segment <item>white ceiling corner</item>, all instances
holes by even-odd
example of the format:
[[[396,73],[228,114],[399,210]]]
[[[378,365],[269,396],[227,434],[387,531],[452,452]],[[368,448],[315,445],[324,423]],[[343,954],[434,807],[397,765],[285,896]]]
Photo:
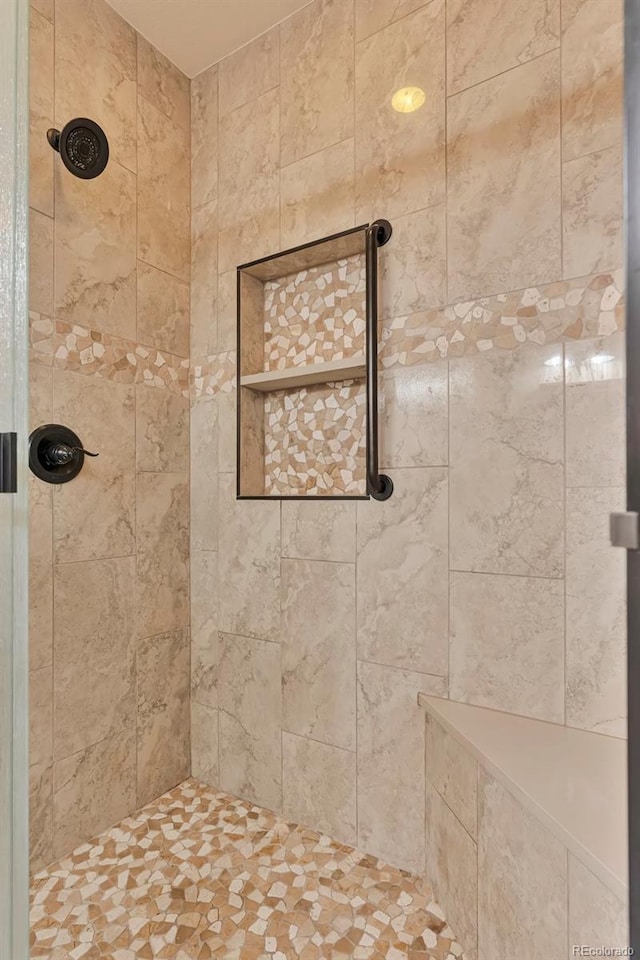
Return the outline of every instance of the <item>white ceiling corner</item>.
[[[307,4],[311,0],[106,0],[118,13],[184,73],[191,78],[249,42]]]

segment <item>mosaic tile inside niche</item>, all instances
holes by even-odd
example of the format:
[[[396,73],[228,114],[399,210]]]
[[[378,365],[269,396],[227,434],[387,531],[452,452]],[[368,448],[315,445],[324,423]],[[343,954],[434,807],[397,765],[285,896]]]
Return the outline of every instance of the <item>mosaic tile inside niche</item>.
[[[429,888],[422,880],[317,832],[289,822],[271,812],[209,788],[191,778],[35,876],[31,888],[31,958],[45,960],[169,960],[393,960],[462,960],[462,950]]]
[[[273,370],[296,365],[317,363],[346,358],[365,351],[365,297],[366,279],[364,254],[358,254],[265,283],[264,329],[265,333],[265,370]]]
[[[486,352],[496,349],[514,350],[529,342],[541,345],[556,342],[607,336],[622,330],[625,324],[624,285],[623,270],[561,281],[539,287],[501,294],[470,301],[460,301],[443,308],[420,312],[387,320],[381,325],[379,351],[383,368],[417,365],[445,357],[453,358]]]
[[[265,424],[265,494],[270,495],[301,495],[318,496],[341,495],[362,495],[366,492],[365,473],[366,443],[366,394],[364,381],[341,381],[294,390],[277,391],[266,395],[264,408]]]

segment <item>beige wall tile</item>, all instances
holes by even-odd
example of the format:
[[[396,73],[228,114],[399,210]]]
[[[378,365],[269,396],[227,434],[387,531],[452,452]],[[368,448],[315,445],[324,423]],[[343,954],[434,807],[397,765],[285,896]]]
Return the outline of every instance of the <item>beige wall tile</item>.
[[[359,222],[381,216],[394,218],[442,202],[445,197],[445,125],[444,0],[433,1],[356,45],[356,218]],[[391,106],[391,99],[397,90],[409,85],[421,87],[426,93],[425,103],[417,112],[408,114],[397,113]]]
[[[573,945],[583,945],[593,948],[622,948],[628,946],[629,937],[627,904],[623,903],[597,878],[579,861],[570,852],[568,856],[569,912],[568,958],[574,956]]]
[[[51,22],[54,18],[54,0],[31,0],[31,7]]]
[[[137,68],[138,92],[170,119],[179,125],[189,129],[190,123],[190,80],[158,50],[141,35],[137,35]]]
[[[226,586],[221,594],[219,613],[221,630],[278,642],[280,635],[280,503],[274,502],[236,500],[235,479],[232,474],[222,474],[219,479],[219,513],[226,518],[220,529],[219,566],[220,582]],[[251,543],[251,550],[239,549],[239,545]]]
[[[223,273],[243,263],[277,251],[279,247],[279,225],[280,211],[279,188],[280,136],[280,102],[278,90],[273,90],[228,114],[219,123],[219,271]]]
[[[354,85],[353,58],[354,28],[354,0],[318,0],[314,4],[304,8],[281,23],[280,88],[282,118],[280,155],[282,164],[286,165],[353,135],[353,107]]]
[[[360,661],[358,668],[358,847],[397,866],[420,874],[424,869],[425,735],[424,717],[417,703],[418,692],[444,693],[443,682],[423,675]]]
[[[58,562],[95,559],[103,557],[131,555],[135,550],[135,415],[133,386],[112,382],[65,371],[54,370],[54,422],[68,425],[75,431],[86,448],[100,454],[98,458],[86,458],[81,474],[71,483],[54,488],[54,542],[55,558]]]
[[[33,764],[29,770],[29,842],[30,852],[29,867],[30,873],[34,874],[53,861],[54,857],[53,846],[54,834],[53,813],[53,787],[52,764]]]
[[[448,577],[447,544],[447,472],[443,468],[391,470],[394,487],[393,497],[383,503],[374,500],[357,503],[357,596],[358,658],[441,676],[447,673]]]
[[[106,131],[109,142],[111,158],[131,170],[136,170],[136,33],[104,0],[65,0],[56,4],[55,95],[55,122],[60,129],[73,117],[90,117]],[[89,83],[87,75],[87,54],[91,51],[91,74]],[[81,183],[86,192],[87,183]]]
[[[52,664],[53,581],[52,572],[53,546],[53,509],[52,486],[43,482],[30,473],[28,478],[29,488],[29,668],[33,670]],[[29,367],[29,430],[53,421],[53,394],[51,369],[32,362]]]
[[[563,677],[564,673],[564,586],[561,580],[484,575],[451,572],[450,696],[454,699],[559,723],[564,721]]]
[[[379,430],[381,468],[393,468],[446,465],[448,458],[448,365],[446,360],[414,367],[396,368],[383,373],[379,380],[380,413]]]
[[[356,753],[283,732],[282,742],[283,756],[283,815],[295,822],[310,826],[348,844],[356,845]]]
[[[137,553],[136,576],[137,636],[144,637],[187,625],[189,621],[189,491],[188,474],[137,473]]]
[[[32,207],[52,217],[54,212],[53,175],[55,154],[47,142],[46,131],[54,125],[53,83],[54,77],[54,29],[51,22],[52,16],[46,18],[39,14],[52,12],[54,4],[51,0],[51,11],[46,9],[46,1],[37,8],[33,4],[30,9],[29,32],[29,96],[30,118],[29,147],[29,202]]]
[[[560,46],[560,0],[533,0],[524,4],[514,4],[512,0],[495,0],[491,4],[478,0],[450,0],[447,7],[447,93],[453,94],[546,53]]]
[[[392,23],[406,16],[425,4],[428,0],[388,0],[382,3],[378,0],[355,0],[355,38],[357,42],[383,29]]]
[[[356,747],[355,586],[355,570],[353,564],[300,560],[283,560],[281,565],[282,583],[282,660],[283,726],[287,731],[351,750]]]
[[[53,799],[55,836],[53,854],[57,859],[72,850],[75,846],[117,822],[136,808],[136,743],[135,730],[100,741],[53,765]]]
[[[218,277],[217,269],[218,237],[217,201],[212,201],[193,210],[192,219],[191,250],[191,337],[190,344],[191,356],[197,357],[215,354],[217,346],[217,311]]]
[[[220,788],[275,810],[281,809],[281,720],[280,651],[277,645],[260,640],[220,634],[220,699],[219,738]]]
[[[218,596],[217,553],[193,550],[191,556],[191,695],[193,700],[213,708],[218,706],[217,691],[218,659]]]
[[[219,62],[218,66],[219,88],[219,109],[221,117],[277,86],[279,82],[280,67],[279,62],[279,31],[277,27],[263,34]]]
[[[51,218],[31,208],[29,214],[29,309],[53,317],[53,256],[54,222]]]
[[[615,146],[563,164],[562,188],[563,194],[563,276],[568,277],[583,276],[595,272],[622,267],[623,260],[622,157],[620,147]]]
[[[237,346],[237,274],[234,269],[218,276],[218,317],[217,330],[218,350],[223,351],[236,350]]]
[[[57,565],[54,570],[54,653],[55,675],[54,704],[54,755],[56,759],[67,757],[92,744],[134,728],[136,703],[134,592],[135,586],[135,562],[133,557]]]
[[[605,338],[565,344],[566,392],[565,396],[566,418],[566,477],[568,486],[624,486],[626,475],[625,345],[624,333]]]
[[[557,280],[561,270],[560,176],[560,92],[559,53],[552,52],[448,99],[447,119],[448,141],[447,165],[448,217],[448,295],[450,299],[483,296]]]
[[[52,740],[53,724],[53,669],[51,665],[37,669],[31,669],[29,673],[29,764],[50,765],[53,757],[53,744]]]
[[[538,960],[542,957],[560,960],[564,957],[567,932],[567,857],[565,848],[539,821],[526,811],[504,787],[483,771],[479,783],[478,906],[478,956],[483,957],[517,957],[521,960]]]
[[[553,365],[558,353],[557,347],[528,346],[515,352],[498,351],[450,361],[449,406],[450,430],[450,560],[452,569],[511,574],[559,577],[563,572],[563,510],[564,488],[563,449],[564,445],[562,363]]]
[[[138,96],[138,131],[139,143],[137,249],[139,258],[181,279],[188,280],[190,272],[189,141],[187,132],[163,114],[143,97]]]
[[[165,390],[140,384],[136,385],[136,431],[137,469],[141,471],[162,472],[187,472],[189,468],[189,403],[188,399]]]
[[[201,73],[191,81],[191,203],[193,208],[217,198],[218,192],[218,66],[214,65]]]
[[[237,419],[236,412],[237,392],[235,388],[228,392],[220,392],[216,398],[218,413],[218,468],[221,473],[235,473],[237,464]]]
[[[478,764],[473,755],[452,736],[432,717],[427,714],[426,731],[426,771],[427,781],[431,783],[472,838],[477,840],[477,788]]]
[[[136,655],[138,684],[137,739],[137,806],[150,801],[186,778],[190,771],[189,635],[187,631],[179,630],[139,641]]]
[[[55,271],[55,304],[56,316],[92,329],[104,331],[126,338],[134,338],[136,326],[136,263],[135,242],[136,220],[136,177],[112,159],[101,176],[89,182],[74,177],[59,163],[56,168]]]
[[[569,725],[617,736],[626,736],[626,559],[623,551],[611,549],[609,534],[609,513],[625,510],[626,490],[621,488],[585,488],[567,489],[566,652],[566,721]]]
[[[282,503],[282,553],[283,557],[344,562],[355,562],[356,508],[355,504],[335,502],[291,501]]]
[[[380,282],[381,288],[380,317],[391,318],[444,304],[446,300],[446,237],[445,204],[438,205],[394,220],[391,240],[380,251]]]
[[[623,72],[623,0],[561,0],[562,31],[562,89],[563,159],[566,161],[620,142],[622,134]]]
[[[189,357],[189,285],[174,276],[138,260],[137,269],[137,341],[183,357]]]
[[[218,425],[218,404],[216,400],[207,399],[197,401],[192,404],[190,413],[191,453],[191,474],[190,478],[191,500],[191,544],[194,549],[214,551],[218,549]]]
[[[219,782],[218,759],[218,731],[219,717],[218,710],[191,699],[191,775],[211,786],[217,787]]]
[[[464,947],[464,957],[473,960],[477,957],[477,904],[478,890],[477,867],[477,845],[431,784],[427,782],[425,816],[426,848],[425,877],[433,886],[435,897],[446,915],[449,926],[454,930],[456,940]]]
[[[284,249],[345,230],[355,225],[354,202],[354,139],[349,138],[282,168],[280,185],[281,195],[281,245]]]
[[[52,614],[53,592],[52,559],[53,549],[53,518],[51,490],[45,489],[47,485],[33,476],[29,476],[29,661],[30,669],[38,669],[52,663]]]

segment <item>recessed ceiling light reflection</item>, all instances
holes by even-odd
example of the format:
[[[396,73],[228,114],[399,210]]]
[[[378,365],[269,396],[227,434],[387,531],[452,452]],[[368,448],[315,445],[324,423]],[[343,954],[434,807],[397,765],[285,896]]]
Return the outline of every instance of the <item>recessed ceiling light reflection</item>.
[[[562,365],[562,355],[558,354],[553,356],[544,362],[544,365],[550,367],[557,367]],[[573,365],[573,361],[568,359],[565,362],[565,369]]]
[[[615,360],[615,357],[613,355],[603,354],[598,354],[590,358],[590,363],[594,365],[598,365],[610,362]]]
[[[420,87],[411,86],[397,90],[393,96],[391,102],[393,109],[401,113],[411,113],[418,109],[424,104],[426,97],[425,93]]]

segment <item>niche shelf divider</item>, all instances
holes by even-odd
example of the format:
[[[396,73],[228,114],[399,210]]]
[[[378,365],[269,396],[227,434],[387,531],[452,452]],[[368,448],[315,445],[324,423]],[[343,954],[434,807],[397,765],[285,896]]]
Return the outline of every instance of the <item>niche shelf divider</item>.
[[[393,491],[392,481],[378,469],[378,273],[377,266],[378,248],[388,241],[393,230],[387,220],[376,221],[242,265],[237,268],[237,499],[387,499]]]

